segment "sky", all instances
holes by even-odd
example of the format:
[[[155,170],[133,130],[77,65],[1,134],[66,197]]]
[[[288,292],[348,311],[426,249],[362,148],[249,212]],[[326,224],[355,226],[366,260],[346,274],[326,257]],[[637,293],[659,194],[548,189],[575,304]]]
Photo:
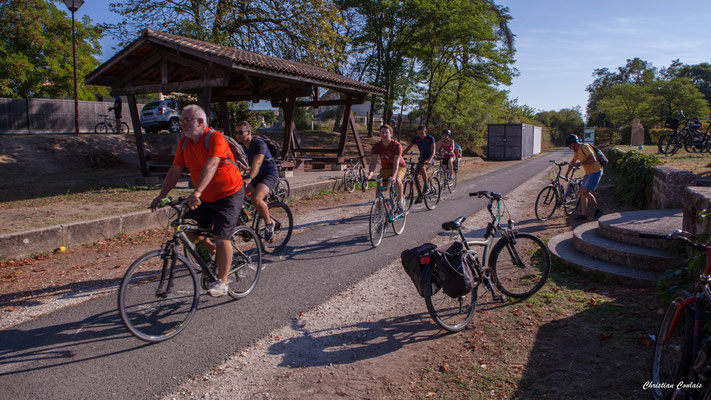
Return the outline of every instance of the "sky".
[[[675,58],[688,65],[711,61],[711,31],[708,27],[711,14],[711,0],[595,0],[496,0],[497,4],[508,7],[513,20],[508,24],[515,35],[516,61],[514,65],[520,75],[513,79],[512,85],[504,88],[510,90],[510,98],[517,98],[519,105],[527,105],[538,110],[557,110],[579,106],[584,113],[588,95],[584,88],[593,81],[592,74],[595,69],[606,67],[612,70],[624,65],[627,59],[638,57],[653,64],[657,68],[668,66]],[[86,14],[95,22],[116,22],[119,18],[108,10],[108,5],[112,0],[87,0],[77,13],[78,18]],[[115,55],[117,42],[109,37],[102,41],[103,54],[99,60],[104,61]],[[60,8],[67,9],[61,3]]]

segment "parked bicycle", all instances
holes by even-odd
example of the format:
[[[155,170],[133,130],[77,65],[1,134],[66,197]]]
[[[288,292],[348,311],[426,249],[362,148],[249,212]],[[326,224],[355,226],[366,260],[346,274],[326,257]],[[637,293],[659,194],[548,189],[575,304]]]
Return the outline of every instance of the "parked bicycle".
[[[376,195],[375,199],[372,204],[369,216],[369,237],[373,247],[377,247],[381,243],[386,225],[391,225],[395,234],[399,235],[404,231],[407,215],[406,210],[402,209],[400,199],[392,184],[385,186],[382,185],[383,179],[376,179],[377,184]],[[387,200],[384,195],[385,190],[389,193]]]
[[[293,226],[293,215],[290,208],[287,204],[280,201],[272,201],[267,203],[269,215],[275,225],[272,233],[268,234],[264,221],[251,201],[250,194],[247,193],[240,216],[240,225],[247,225],[251,220],[251,227],[257,234],[262,244],[263,251],[267,253],[277,253],[284,249],[288,243],[292,234]]]
[[[450,297],[441,289],[439,265],[428,257],[419,260],[424,266],[422,287],[426,305],[430,315],[437,325],[450,332],[463,330],[473,317],[480,288],[490,292],[495,301],[504,301],[506,297],[496,294],[495,287],[506,296],[514,298],[525,298],[537,292],[544,284],[549,276],[551,265],[550,253],[545,243],[537,237],[531,234],[518,232],[514,226],[514,221],[509,218],[506,226],[501,225],[501,205],[505,199],[499,192],[479,191],[468,195],[488,199],[487,209],[493,219],[487,225],[483,239],[467,240],[462,231],[462,224],[467,219],[463,216],[441,225],[444,231],[456,231],[459,237],[457,241],[464,250],[462,257],[463,266],[471,270],[474,282],[470,293],[456,298]],[[481,255],[471,248],[474,246],[484,247]],[[496,215],[493,210],[493,202],[496,202]],[[496,236],[501,237],[494,243]]]
[[[711,152],[709,148],[710,141],[708,139],[708,134],[700,129],[702,125],[701,121],[697,118],[692,119],[685,116],[682,109],[679,113],[682,119],[681,123],[678,119],[672,117],[666,118],[665,127],[672,129],[672,132],[662,135],[658,141],[658,150],[668,156],[672,156],[678,152],[683,145],[685,151],[691,153],[696,153],[706,151]]]
[[[202,257],[185,233],[192,233],[199,236],[212,237],[210,232],[184,221],[184,215],[188,208],[181,197],[174,202],[170,197],[160,202],[160,207],[170,206],[177,212],[170,225],[175,228],[172,238],[165,242],[161,248],[144,254],[134,261],[126,272],[122,280],[118,296],[118,307],[121,319],[126,327],[135,337],[148,342],[159,342],[172,338],[183,330],[188,324],[198,307],[200,293],[199,286],[206,290],[217,278],[217,269],[214,256],[209,260]],[[252,228],[240,225],[232,235],[233,258],[228,280],[228,294],[235,299],[243,298],[250,294],[256,286],[261,271],[262,253],[258,237]],[[178,248],[182,245],[186,255],[181,254]]]
[[[112,133],[129,134],[129,129],[127,123],[123,122],[120,123],[120,127],[115,127],[108,118],[108,114],[101,114],[100,116],[104,118],[104,120],[96,125],[94,130],[96,134],[108,134],[110,130]],[[116,122],[116,120],[113,121]]]
[[[405,177],[403,181],[403,194],[405,201],[406,211],[409,211],[414,203],[424,202],[427,209],[430,210],[435,209],[441,198],[441,188],[439,179],[433,175],[429,176],[428,181],[428,187],[426,191],[421,186],[419,176],[417,169],[417,162],[412,161],[413,152],[410,152],[407,162],[407,169]]]
[[[362,189],[366,189],[367,185],[363,186],[367,174],[364,169],[360,159],[348,159],[348,166],[344,173],[344,185],[346,190],[351,193],[355,190],[358,185],[360,185]]]
[[[558,207],[562,207],[567,216],[575,213],[580,203],[580,190],[582,182],[582,178],[572,177],[580,167],[573,166],[568,162],[558,162],[554,160],[550,160],[558,169],[557,174],[550,184],[543,188],[537,197],[535,207],[535,213],[538,220],[545,221],[551,217]],[[568,165],[573,168],[569,178],[561,175],[562,167]],[[560,180],[568,182],[565,188]]]
[[[667,235],[640,233],[641,238],[659,238],[679,241],[696,250],[703,252],[706,256],[705,268],[697,279],[693,292],[682,291],[675,294],[666,309],[656,336],[652,336],[654,347],[652,366],[651,392],[654,399],[711,399],[711,335],[705,321],[711,308],[711,246],[698,242],[692,234],[678,229]]]

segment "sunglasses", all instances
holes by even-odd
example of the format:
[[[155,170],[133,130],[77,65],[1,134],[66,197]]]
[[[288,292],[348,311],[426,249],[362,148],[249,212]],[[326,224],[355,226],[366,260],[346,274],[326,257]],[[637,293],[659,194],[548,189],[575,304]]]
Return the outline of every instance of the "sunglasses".
[[[242,135],[248,132],[250,132],[250,130],[238,130],[234,132],[237,135]]]

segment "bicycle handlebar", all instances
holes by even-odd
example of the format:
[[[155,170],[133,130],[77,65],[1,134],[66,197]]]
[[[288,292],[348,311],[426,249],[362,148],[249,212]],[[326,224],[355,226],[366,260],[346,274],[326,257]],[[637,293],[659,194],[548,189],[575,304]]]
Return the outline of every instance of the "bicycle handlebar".
[[[639,237],[642,238],[661,239],[682,241],[689,246],[699,251],[705,251],[707,246],[705,244],[699,243],[690,238],[695,238],[694,235],[688,232],[680,230],[675,230],[669,234],[647,233],[639,233]]]
[[[549,162],[553,163],[560,168],[561,168],[566,165],[569,165],[573,170],[577,170],[581,168],[582,167],[578,166],[577,167],[573,165],[569,162],[560,162],[553,160],[549,160]]]
[[[473,192],[469,193],[470,198],[471,197],[479,197],[477,198],[485,197],[490,200],[494,200],[499,201],[503,199],[503,197],[500,193],[494,192],[484,191],[480,191],[478,192]]]

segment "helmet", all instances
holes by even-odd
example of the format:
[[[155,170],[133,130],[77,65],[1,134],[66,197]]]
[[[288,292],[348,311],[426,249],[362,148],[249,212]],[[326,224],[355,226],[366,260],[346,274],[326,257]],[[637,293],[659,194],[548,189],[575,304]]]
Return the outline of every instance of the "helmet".
[[[442,133],[447,135],[451,136],[452,133],[451,132],[449,129],[444,129]]]
[[[580,140],[578,138],[576,134],[571,134],[565,139],[565,143],[566,147],[569,147],[571,144],[576,143]]]

